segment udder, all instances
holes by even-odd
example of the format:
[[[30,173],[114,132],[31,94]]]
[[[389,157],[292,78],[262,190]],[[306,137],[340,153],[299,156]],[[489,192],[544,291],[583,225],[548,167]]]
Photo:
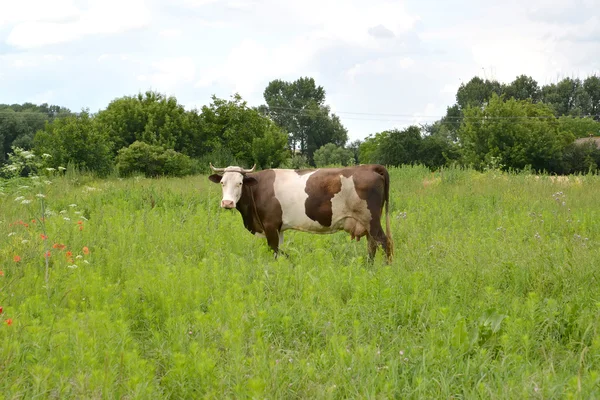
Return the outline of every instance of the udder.
[[[348,218],[344,221],[343,230],[351,234],[351,240],[355,240],[359,241],[361,237],[367,235],[367,229],[360,222],[352,218]]]

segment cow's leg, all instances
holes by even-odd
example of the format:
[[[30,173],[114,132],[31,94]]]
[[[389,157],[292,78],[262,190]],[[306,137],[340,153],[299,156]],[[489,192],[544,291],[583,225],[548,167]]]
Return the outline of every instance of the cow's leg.
[[[273,229],[265,228],[266,230],[265,234],[267,239],[268,246],[274,251],[274,257],[276,258],[280,255],[289,256],[279,248],[283,243],[283,233],[277,229]]]
[[[388,240],[380,224],[372,224],[372,228],[369,237],[368,247],[369,249],[369,258],[372,260],[374,258],[378,245],[381,245],[386,252],[386,259],[389,264],[391,260],[391,250],[388,244]]]
[[[377,250],[377,241],[371,236],[373,235],[368,234],[368,246],[367,244],[368,250],[368,260],[369,264],[372,264]]]

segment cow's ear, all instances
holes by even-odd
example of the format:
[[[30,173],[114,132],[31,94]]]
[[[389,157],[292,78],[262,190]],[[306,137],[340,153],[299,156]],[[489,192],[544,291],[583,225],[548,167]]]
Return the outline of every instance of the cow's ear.
[[[257,184],[258,182],[255,178],[251,177],[244,177],[243,182],[243,184],[249,186],[253,186]]]
[[[209,180],[215,183],[219,183],[221,181],[222,177],[221,175],[217,174],[213,174],[208,177]]]

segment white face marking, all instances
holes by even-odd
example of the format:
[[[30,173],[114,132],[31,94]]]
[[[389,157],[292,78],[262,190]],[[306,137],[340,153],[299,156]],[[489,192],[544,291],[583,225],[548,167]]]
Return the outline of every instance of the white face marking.
[[[242,194],[243,176],[241,173],[235,172],[225,172],[222,177],[221,181],[223,197],[222,196],[221,207],[226,208],[235,208]]]

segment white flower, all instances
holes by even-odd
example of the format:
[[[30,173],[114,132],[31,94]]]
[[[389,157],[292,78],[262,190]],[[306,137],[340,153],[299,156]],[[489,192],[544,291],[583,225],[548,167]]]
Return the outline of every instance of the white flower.
[[[52,182],[48,180],[44,181],[44,183],[48,185],[52,184]]]
[[[24,199],[26,200],[22,200],[21,203],[22,204],[26,205],[27,204],[31,203],[31,200]]]
[[[16,232],[10,232],[8,235],[8,237],[10,237],[16,234]]]
[[[20,201],[24,199],[26,197],[22,196],[18,196],[20,197],[15,198],[15,201]]]
[[[80,259],[84,257],[82,255],[78,255],[77,254],[76,259]]]
[[[30,241],[26,239],[24,239],[24,241],[23,239],[21,243],[24,244],[28,243]]]
[[[65,210],[62,210],[58,213],[63,214],[64,214],[68,211]]]
[[[18,189],[28,189],[31,187],[26,185],[22,185],[18,187],[20,188]]]
[[[65,167],[60,166],[59,165],[58,170],[63,171],[67,170],[66,169]]]
[[[45,169],[48,171],[55,171],[56,169],[52,167],[49,167]]]
[[[70,218],[66,217],[64,217],[62,218],[66,221],[70,221]]]
[[[28,152],[24,153],[26,152],[23,153],[25,158],[28,159],[34,158],[36,156],[33,154]]]
[[[81,211],[75,211],[74,214],[79,215],[83,214],[82,213]]]
[[[53,156],[49,155],[51,154],[46,153],[42,154],[42,157],[45,158],[50,158]]]
[[[44,198],[47,196],[43,195],[45,194],[40,193],[36,194],[36,197],[40,198]]]
[[[66,266],[71,269],[79,268],[78,267],[78,266],[74,264]]]
[[[68,206],[72,208],[78,206],[75,204],[71,204]]]
[[[88,260],[84,260],[84,263],[89,264],[89,261]]]

